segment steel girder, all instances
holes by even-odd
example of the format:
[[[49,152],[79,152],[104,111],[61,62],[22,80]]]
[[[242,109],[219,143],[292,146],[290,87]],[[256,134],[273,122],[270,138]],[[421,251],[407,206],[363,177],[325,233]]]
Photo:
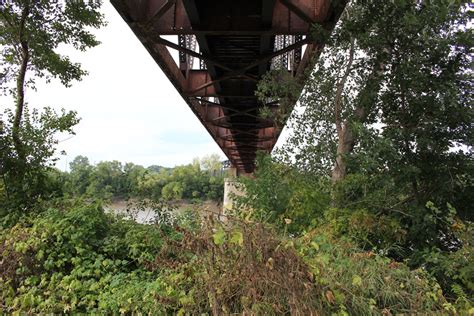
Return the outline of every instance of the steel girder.
[[[266,72],[275,66],[284,65],[293,76],[300,76],[325,44],[310,36],[312,24],[317,23],[330,30],[334,27],[347,1],[320,0],[110,0],[117,10],[146,48],[235,167],[242,172],[251,173],[254,169],[254,161],[257,150],[271,152],[282,129],[271,120],[260,118],[259,110],[264,107],[274,110],[278,109],[278,101],[264,104],[255,97],[256,84]],[[172,57],[168,49],[178,50],[180,57],[176,62]],[[176,43],[162,36],[177,35]],[[302,56],[302,47],[306,50]],[[194,60],[198,61],[194,68]]]

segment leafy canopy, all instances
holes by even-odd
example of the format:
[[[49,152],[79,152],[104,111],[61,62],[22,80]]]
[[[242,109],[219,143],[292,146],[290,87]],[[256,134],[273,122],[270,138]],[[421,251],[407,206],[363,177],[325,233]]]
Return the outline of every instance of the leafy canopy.
[[[36,77],[46,77],[46,79],[57,78],[66,86],[70,86],[72,81],[81,79],[87,72],[81,68],[81,65],[70,60],[68,56],[64,56],[59,52],[63,45],[70,45],[81,51],[96,46],[100,43],[89,29],[98,28],[105,25],[103,15],[98,11],[102,3],[101,1],[67,1],[29,0],[4,1],[0,9],[0,47],[1,51],[0,62],[2,84],[16,78],[22,58],[22,46],[26,46],[31,57],[28,64],[28,70],[32,71]],[[34,83],[34,77],[30,76],[29,82]]]

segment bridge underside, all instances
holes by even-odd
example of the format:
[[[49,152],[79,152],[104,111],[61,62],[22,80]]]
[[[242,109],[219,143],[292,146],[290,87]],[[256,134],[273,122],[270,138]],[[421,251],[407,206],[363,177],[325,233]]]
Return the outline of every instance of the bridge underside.
[[[256,98],[255,93],[258,80],[271,68],[284,68],[294,76],[302,75],[313,57],[324,45],[309,36],[313,23],[318,23],[328,29],[332,28],[342,12],[346,1],[323,0],[117,0],[112,0],[113,5],[143,44],[235,167],[242,172],[253,173],[255,156],[258,150],[271,152],[281,131],[272,120],[262,118],[259,114],[262,107],[278,109],[278,101],[263,103]],[[175,59],[172,55],[173,49],[179,53]]]

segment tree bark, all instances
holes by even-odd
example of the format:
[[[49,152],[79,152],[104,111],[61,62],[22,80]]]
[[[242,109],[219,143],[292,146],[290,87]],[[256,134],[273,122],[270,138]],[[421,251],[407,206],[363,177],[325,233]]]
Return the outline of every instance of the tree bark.
[[[16,107],[14,119],[12,127],[12,136],[15,148],[21,160],[23,157],[22,143],[19,135],[20,131],[21,123],[23,115],[25,102],[24,103],[25,93],[25,89],[24,89],[26,74],[27,69],[29,60],[29,52],[28,45],[26,42],[22,44],[22,50],[21,63],[19,73],[17,78],[16,87]]]
[[[19,40],[18,58],[20,65],[16,82],[16,107],[12,127],[12,137],[13,145],[17,155],[17,162],[15,167],[13,168],[11,177],[12,185],[12,193],[22,197],[24,196],[24,188],[25,170],[27,162],[26,155],[20,133],[25,104],[25,87],[26,75],[30,58],[30,54],[28,42],[28,36],[26,33],[26,21],[30,11],[30,2],[27,0],[23,8],[18,29],[18,42]]]
[[[344,179],[347,173],[347,167],[345,157],[352,151],[355,144],[355,138],[350,126],[347,121],[343,123],[342,127],[338,133],[338,142],[336,156],[335,166],[332,172],[332,180],[333,184],[338,182]]]
[[[350,74],[351,69],[354,57],[355,47],[355,39],[352,37],[350,45],[348,60],[345,71],[341,79],[337,85],[335,100],[335,121],[338,138],[338,144],[337,148],[335,166],[332,171],[332,180],[333,184],[336,183],[344,178],[346,174],[346,165],[344,156],[352,150],[354,142],[354,138],[347,121],[343,122],[341,112],[342,114],[342,98],[345,84]]]
[[[22,11],[20,22],[18,35],[20,44],[20,67],[16,83],[16,107],[14,119],[12,127],[12,137],[16,151],[20,159],[24,159],[24,154],[22,148],[22,144],[20,136],[20,128],[24,110],[25,100],[24,102],[25,94],[25,84],[26,74],[30,57],[27,36],[25,33],[26,20],[29,14],[30,9],[29,5],[29,1],[26,1],[25,6]]]
[[[367,119],[371,108],[375,102],[380,86],[380,80],[383,74],[385,68],[385,64],[383,60],[383,54],[379,55],[376,61],[373,69],[367,80],[366,84],[359,94],[356,100],[356,104],[353,110],[351,118],[343,121],[341,118],[341,105],[343,86],[349,74],[349,69],[352,65],[354,50],[352,41],[348,65],[344,76],[340,83],[336,92],[335,112],[336,120],[336,128],[338,136],[338,141],[335,165],[332,171],[331,179],[334,185],[345,178],[347,174],[347,168],[346,157],[352,152],[357,140],[357,138],[352,129],[351,122],[356,123],[364,123]],[[386,48],[383,53],[390,53],[390,49]]]

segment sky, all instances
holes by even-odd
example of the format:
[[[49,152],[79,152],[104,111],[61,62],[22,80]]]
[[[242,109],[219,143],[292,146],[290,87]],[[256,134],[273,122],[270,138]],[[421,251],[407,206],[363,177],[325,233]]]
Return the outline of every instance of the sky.
[[[30,107],[41,108],[48,106],[58,110],[63,109],[77,111],[81,121],[75,128],[76,136],[58,135],[59,145],[58,152],[64,150],[67,154],[61,157],[56,166],[62,170],[67,170],[69,163],[78,155],[87,156],[92,164],[107,160],[117,160],[123,162],[131,162],[145,166],[158,165],[169,167],[190,163],[193,158],[217,153],[226,161],[223,153],[185,102],[127,25],[108,1],[104,1],[102,10],[108,23],[107,26],[93,32],[102,44],[85,52],[79,52],[71,48],[62,48],[61,53],[70,56],[71,60],[79,63],[90,73],[82,81],[73,83],[72,87],[66,88],[57,80],[47,83],[38,80],[37,91],[27,90],[26,101]],[[2,106],[13,104],[12,100],[4,97],[0,99]]]
[[[106,27],[93,31],[101,42],[100,45],[85,52],[78,52],[71,48],[65,48],[60,51],[82,65],[89,73],[81,82],[74,82],[71,88],[63,87],[57,79],[47,84],[39,79],[37,86],[37,91],[27,90],[26,101],[30,107],[42,108],[48,106],[58,110],[62,108],[77,111],[81,121],[75,128],[76,136],[59,135],[58,153],[63,150],[68,154],[60,157],[56,167],[66,171],[69,163],[77,155],[87,156],[92,163],[107,160],[116,160],[143,165],[160,165],[170,167],[190,163],[194,157],[200,157],[215,153],[226,159],[223,153],[155,62],[109,2],[105,0],[102,10],[108,23]],[[2,98],[3,107],[12,104],[12,99]]]

